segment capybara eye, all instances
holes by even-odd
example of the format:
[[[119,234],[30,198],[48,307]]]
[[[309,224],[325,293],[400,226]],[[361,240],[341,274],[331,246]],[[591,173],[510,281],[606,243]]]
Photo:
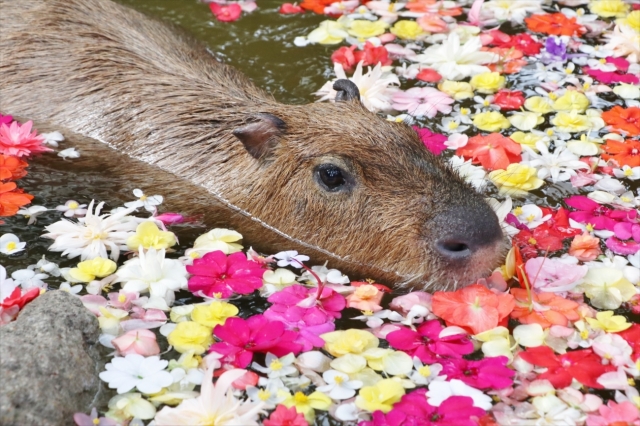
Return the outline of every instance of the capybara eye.
[[[347,182],[345,177],[346,173],[342,169],[335,165],[331,164],[322,164],[316,168],[316,174],[319,178],[321,184],[327,191],[334,192],[339,190],[346,185]]]

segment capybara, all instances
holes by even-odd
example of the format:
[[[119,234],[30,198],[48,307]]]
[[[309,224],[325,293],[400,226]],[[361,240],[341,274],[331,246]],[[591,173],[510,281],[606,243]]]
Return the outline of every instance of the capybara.
[[[0,0],[2,19],[0,30],[0,111],[51,124],[106,143],[114,149],[185,179],[214,200],[244,214],[255,229],[238,229],[260,249],[275,251],[298,247],[318,261],[326,260],[354,278],[370,277],[401,288],[442,289],[469,284],[498,265],[506,246],[498,219],[483,197],[466,184],[453,170],[428,151],[414,131],[406,124],[389,122],[367,111],[360,102],[357,87],[346,79],[336,82],[337,102],[302,105],[283,105],[255,86],[238,71],[216,60],[205,48],[186,35],[161,22],[107,0]],[[180,196],[186,210],[194,192],[185,190]],[[281,246],[260,245],[275,235],[283,241]]]

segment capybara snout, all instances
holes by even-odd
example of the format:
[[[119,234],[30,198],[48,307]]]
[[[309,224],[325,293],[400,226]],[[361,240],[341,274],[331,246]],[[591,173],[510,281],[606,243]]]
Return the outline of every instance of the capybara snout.
[[[414,130],[404,124],[390,122],[367,111],[360,103],[356,87],[347,81],[336,82],[337,102],[287,106],[277,102],[234,69],[217,61],[204,47],[158,21],[107,0],[0,0],[4,23],[0,27],[0,111],[51,123],[106,143],[112,147],[200,186],[213,199],[221,200],[261,225],[259,232],[245,236],[259,242],[270,242],[275,234],[308,249],[355,278],[375,278],[400,287],[438,289],[469,284],[499,265],[505,246],[498,220],[488,204],[447,165],[427,151]],[[264,244],[263,249],[279,251],[289,247]],[[189,210],[189,194],[184,194],[184,205],[172,206]]]

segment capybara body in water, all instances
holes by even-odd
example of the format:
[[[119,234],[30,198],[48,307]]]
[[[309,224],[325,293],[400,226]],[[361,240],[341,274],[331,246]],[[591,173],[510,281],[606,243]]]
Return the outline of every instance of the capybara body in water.
[[[261,226],[253,242],[274,233],[303,246],[318,258],[357,276],[374,278],[399,287],[440,289],[468,284],[496,267],[504,250],[504,239],[496,216],[480,195],[473,191],[456,173],[427,151],[410,126],[389,122],[365,110],[349,82],[342,81],[341,102],[300,105],[281,105],[234,69],[217,61],[206,49],[162,23],[107,0],[0,0],[3,17],[0,32],[0,111],[59,126],[108,144],[114,149],[172,173],[208,191],[212,197],[241,211]],[[182,195],[187,211],[190,194]],[[289,246],[267,247],[278,252]]]

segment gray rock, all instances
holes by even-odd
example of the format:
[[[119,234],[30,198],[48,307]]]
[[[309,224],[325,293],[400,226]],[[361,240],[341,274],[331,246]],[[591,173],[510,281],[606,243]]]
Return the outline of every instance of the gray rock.
[[[72,417],[75,412],[88,412],[101,387],[99,376],[99,354],[96,346],[100,332],[97,318],[84,307],[79,299],[63,291],[50,291],[38,297],[23,309],[16,321],[0,327],[0,425],[32,426],[67,425],[74,424]]]

